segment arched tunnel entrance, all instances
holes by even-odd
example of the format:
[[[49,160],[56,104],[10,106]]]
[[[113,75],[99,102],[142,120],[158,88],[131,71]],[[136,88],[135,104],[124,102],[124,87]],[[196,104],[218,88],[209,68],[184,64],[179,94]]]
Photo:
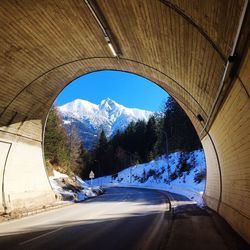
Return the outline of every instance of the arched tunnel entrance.
[[[148,185],[150,174],[155,181],[155,184],[169,185],[169,189],[181,183],[185,184],[185,190],[194,188],[198,198],[204,190],[206,166],[201,142],[192,124],[182,109],[167,92],[154,83],[138,75],[122,71],[102,70],[81,76],[73,81],[60,93],[50,111],[48,117],[45,131],[44,150],[47,172],[53,182],[54,170],[71,175],[78,175],[84,180],[89,179],[89,172],[94,171],[95,179],[93,183],[109,185],[107,181],[96,179],[102,176],[112,176],[112,180],[127,183],[134,181],[139,184]],[[132,166],[129,178],[119,177],[119,172]],[[146,164],[152,161],[152,169],[139,170],[145,166],[138,164]],[[58,192],[59,197],[65,194]],[[176,175],[176,185],[171,182],[175,180]],[[153,164],[155,160],[160,162]],[[141,170],[144,176],[140,175]]]
[[[190,2],[162,1],[69,1],[57,3],[48,0],[36,3],[34,7],[32,1],[18,2],[3,1],[0,5],[0,19],[3,24],[1,32],[1,48],[3,52],[0,63],[1,67],[0,102],[0,183],[2,187],[1,198],[1,210],[16,210],[44,204],[54,199],[44,168],[42,153],[43,132],[47,113],[55,98],[66,85],[78,76],[99,70],[108,69],[125,71],[140,75],[151,80],[169,92],[183,108],[191,120],[199,135],[205,151],[207,166],[207,182],[205,196],[206,204],[219,213],[250,243],[250,199],[249,195],[250,185],[249,172],[250,140],[249,129],[250,125],[249,76],[249,1],[220,1],[201,3],[193,2],[194,8],[190,8]]]

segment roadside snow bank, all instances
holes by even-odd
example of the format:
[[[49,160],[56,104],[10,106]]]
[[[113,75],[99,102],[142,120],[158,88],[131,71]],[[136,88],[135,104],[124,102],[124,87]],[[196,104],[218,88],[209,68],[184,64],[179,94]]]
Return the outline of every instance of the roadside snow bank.
[[[53,176],[49,176],[49,178],[52,188],[57,195],[59,199],[63,200],[67,200],[77,202],[82,201],[88,198],[93,197],[94,197],[103,193],[103,191],[100,187],[96,186],[95,187],[91,187],[79,177],[77,176],[70,178],[68,175],[60,173],[60,172],[53,170]]]
[[[107,176],[92,180],[94,185],[103,185],[130,186],[137,187],[158,189],[180,194],[187,196],[188,198],[196,203],[200,206],[204,205],[202,197],[205,186],[205,176],[206,168],[203,150],[198,150],[188,153],[176,152],[169,155],[168,157],[164,155],[148,163],[132,166],[118,173],[111,176]]]

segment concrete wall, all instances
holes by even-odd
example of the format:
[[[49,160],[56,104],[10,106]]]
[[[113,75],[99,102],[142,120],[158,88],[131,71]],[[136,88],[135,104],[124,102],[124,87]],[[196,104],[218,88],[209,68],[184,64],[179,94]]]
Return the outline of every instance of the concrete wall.
[[[7,132],[0,132],[0,173],[1,177],[0,179],[1,189],[0,212],[14,212],[30,210],[45,205],[54,201],[55,197],[48,180],[44,166],[41,143],[40,141],[25,138],[19,135],[14,135]]]
[[[130,0],[124,1],[110,0],[108,5],[105,1],[97,1],[101,12],[99,16],[103,19],[107,29],[116,39],[111,39],[121,50],[120,59],[113,57],[103,33],[84,1],[60,1],[46,0],[38,1],[17,1],[0,1],[0,20],[4,25],[0,32],[0,46],[2,54],[0,58],[0,182],[2,189],[0,196],[0,210],[4,210],[5,202],[8,211],[29,208],[51,202],[54,198],[44,169],[41,146],[43,122],[54,99],[68,83],[81,75],[98,70],[111,69],[132,72],[148,78],[157,83],[177,99],[189,116],[199,133],[202,129],[202,123],[196,118],[199,113],[206,123],[216,97],[220,92],[220,85],[228,57],[234,53],[233,48],[239,31],[242,38],[239,47],[244,47],[249,33],[249,14],[243,18],[244,10],[248,13],[247,1],[222,0],[218,1],[193,1],[191,6],[189,1],[158,1],[152,0],[138,1]],[[250,69],[249,52],[242,64],[237,79],[211,127],[202,141],[205,150],[207,165],[206,199],[208,206],[217,211],[244,237],[250,242],[249,218],[250,214],[250,160],[249,117]],[[243,27],[239,30],[239,25],[244,18]],[[236,53],[241,59],[242,53]]]
[[[216,152],[207,136],[202,140],[205,151],[207,164],[207,184],[205,198],[209,206],[220,213],[232,226],[237,231],[250,243],[250,153],[250,101],[249,97],[250,83],[249,78],[250,62],[248,53],[241,71],[220,111],[217,116],[209,132],[218,154],[218,161],[216,158]],[[220,179],[219,166],[221,169],[221,190],[220,187]]]
[[[206,199],[206,204],[211,208],[216,211],[218,210],[221,194],[221,179],[220,168],[218,160],[218,156],[214,145],[212,139],[209,134],[202,140],[202,144],[205,152],[207,171],[206,192],[205,201]]]
[[[4,198],[5,200],[4,193],[4,186],[3,184],[4,172],[6,168],[6,166],[8,154],[12,144],[4,141],[0,141],[0,185],[1,189],[0,196],[0,204],[1,204],[0,208],[0,212],[4,212],[4,202],[5,204]]]
[[[203,138],[202,143],[205,151],[207,167],[207,179],[205,197],[208,206],[217,211],[231,224],[233,228],[241,234],[244,238],[250,242],[250,209],[249,211],[250,203],[250,145],[250,104],[248,90],[250,89],[249,84],[248,70],[249,64],[249,56],[248,56],[238,78],[234,84],[227,98],[219,112],[210,130],[208,135]],[[3,131],[0,132],[0,183],[2,187],[0,206],[0,211],[16,211],[30,209],[44,205],[54,201],[55,197],[51,189],[44,167],[41,144],[42,140],[42,132],[43,126],[39,120],[30,120],[23,123],[14,123],[7,127],[2,127]]]

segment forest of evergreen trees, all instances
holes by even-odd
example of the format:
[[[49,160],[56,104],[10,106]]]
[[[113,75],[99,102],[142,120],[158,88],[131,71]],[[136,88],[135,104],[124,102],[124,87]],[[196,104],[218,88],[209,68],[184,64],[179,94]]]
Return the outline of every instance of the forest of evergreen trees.
[[[89,173],[92,169],[97,177],[100,176],[114,174],[129,166],[140,163],[144,163],[149,161],[160,155],[177,151],[187,152],[201,148],[200,141],[189,119],[178,104],[170,97],[165,104],[163,115],[153,116],[146,122],[144,121],[131,122],[127,128],[122,132],[118,131],[111,139],[107,139],[103,130],[100,134],[97,145],[89,152],[83,148],[83,142],[80,141],[75,128],[72,128],[69,136],[67,136],[65,131],[54,107],[49,115],[45,135],[45,154],[47,165],[59,166],[64,169],[66,173],[73,173],[79,175],[84,178],[88,178]]]
[[[84,149],[83,144],[80,140],[77,131],[74,127],[71,130],[69,135],[63,126],[62,121],[59,116],[55,107],[53,107],[50,112],[48,116],[47,123],[45,131],[44,146],[44,152],[46,163],[46,167],[49,174],[52,174],[52,170],[54,169],[66,174],[70,175],[81,175],[82,170],[86,168],[86,164],[88,160],[89,153]]]

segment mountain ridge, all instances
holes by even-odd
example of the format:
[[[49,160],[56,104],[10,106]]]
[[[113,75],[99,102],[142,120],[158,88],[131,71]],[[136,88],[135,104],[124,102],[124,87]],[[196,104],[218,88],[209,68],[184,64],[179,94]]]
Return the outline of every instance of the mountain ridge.
[[[99,134],[103,129],[108,138],[113,136],[118,130],[123,131],[127,127],[130,122],[134,121],[143,120],[147,121],[155,113],[151,111],[134,108],[128,108],[120,104],[109,98],[102,100],[99,104],[95,104],[85,100],[81,99],[76,99],[57,108],[62,118],[65,128],[69,132],[73,125],[78,131],[80,137],[83,141],[86,148],[91,149],[96,142]]]

